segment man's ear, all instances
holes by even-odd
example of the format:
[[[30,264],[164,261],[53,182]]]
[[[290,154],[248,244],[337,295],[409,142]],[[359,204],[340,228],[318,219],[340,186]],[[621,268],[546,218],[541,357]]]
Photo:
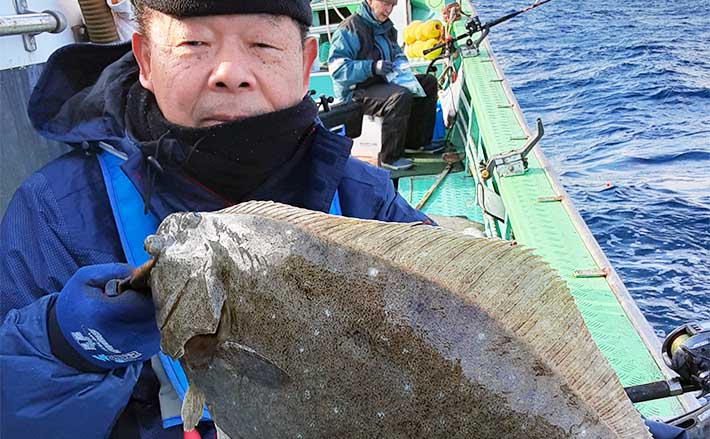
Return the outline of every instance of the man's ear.
[[[313,63],[316,58],[318,54],[318,45],[316,39],[313,37],[309,37],[304,40],[303,45],[303,66],[304,70],[303,75],[304,81],[303,86],[304,94],[307,92],[310,80],[311,70]]]
[[[148,39],[139,33],[133,33],[132,38],[132,50],[135,58],[139,66],[139,80],[142,86],[153,93],[153,85],[151,77],[151,72],[150,43]]]

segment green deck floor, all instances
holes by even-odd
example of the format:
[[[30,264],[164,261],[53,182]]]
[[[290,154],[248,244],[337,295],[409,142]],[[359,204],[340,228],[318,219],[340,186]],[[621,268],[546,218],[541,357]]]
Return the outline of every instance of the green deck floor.
[[[404,177],[408,177],[426,175],[432,175],[440,173],[446,166],[446,164],[441,158],[441,154],[434,156],[427,154],[410,154],[405,157],[412,159],[414,163],[413,167],[407,170],[399,171],[391,171],[390,174],[392,179],[400,179]],[[463,170],[463,165],[460,163],[456,163],[452,169],[453,172],[458,172]]]
[[[474,179],[464,172],[450,173],[442,182],[421,210],[425,213],[448,216],[462,216],[479,223],[483,221],[483,215],[476,203]],[[437,179],[437,175],[429,175],[400,178],[398,189],[399,193],[413,206],[417,204]]]

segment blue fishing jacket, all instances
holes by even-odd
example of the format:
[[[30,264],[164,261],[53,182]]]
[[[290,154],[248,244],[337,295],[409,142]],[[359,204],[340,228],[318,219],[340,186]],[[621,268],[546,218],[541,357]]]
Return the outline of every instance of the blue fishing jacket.
[[[51,56],[28,104],[30,119],[42,136],[71,145],[75,149],[31,175],[14,194],[0,226],[0,389],[0,437],[104,438],[109,437],[182,438],[181,427],[163,429],[158,402],[159,383],[149,363],[101,372],[78,370],[55,357],[49,343],[47,313],[61,288],[80,266],[126,261],[96,153],[99,145],[127,158],[121,168],[140,194],[146,195],[147,170],[144,156],[124,128],[127,91],[137,78],[138,68],[127,44],[101,46],[86,44],[63,47]],[[285,202],[318,211],[328,212],[337,190],[341,211],[344,216],[402,222],[429,221],[424,215],[412,208],[395,191],[387,173],[350,157],[351,141],[317,126],[306,173],[302,173],[256,198]],[[212,211],[228,206],[226,201],[188,177],[168,157],[161,160],[164,170],[155,180],[150,201],[151,212],[159,221],[175,211]]]
[[[342,22],[332,37],[328,62],[329,70],[333,80],[335,98],[339,101],[347,101],[351,99],[354,89],[359,85],[373,79],[372,64],[379,59],[394,62],[398,59],[406,60],[406,57],[397,43],[397,32],[391,20],[387,20],[383,23],[378,22],[374,17],[368,4],[363,2],[356,13],[350,16]]]

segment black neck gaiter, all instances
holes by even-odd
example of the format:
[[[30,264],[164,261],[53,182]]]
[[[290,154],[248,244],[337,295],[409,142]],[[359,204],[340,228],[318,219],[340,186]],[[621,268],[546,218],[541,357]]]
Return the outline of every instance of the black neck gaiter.
[[[275,112],[204,128],[192,128],[176,125],[167,121],[158,107],[153,94],[136,83],[128,94],[127,113],[129,132],[141,143],[152,144],[166,138],[175,142],[181,150],[181,167],[190,176],[211,190],[233,202],[242,202],[261,185],[283,169],[288,162],[305,156],[305,149],[310,147],[310,135],[313,131],[317,108],[311,98],[307,96],[295,106]],[[144,153],[151,154],[150,147]]]

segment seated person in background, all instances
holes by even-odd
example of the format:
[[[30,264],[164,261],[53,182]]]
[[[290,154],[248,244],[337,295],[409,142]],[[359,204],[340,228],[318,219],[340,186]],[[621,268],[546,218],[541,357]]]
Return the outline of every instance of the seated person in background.
[[[397,42],[397,32],[389,17],[398,0],[364,0],[357,12],[343,21],[333,36],[328,63],[333,80],[335,97],[341,101],[354,100],[363,104],[365,114],[383,118],[382,133],[382,148],[379,157],[383,167],[393,170],[404,170],[412,167],[412,161],[402,157],[405,149],[433,153],[443,150],[443,146],[431,145],[435,119],[437,92],[436,79],[430,75],[417,75],[417,79],[426,93],[426,97],[420,98],[402,86],[388,83],[386,75],[394,72],[394,64],[397,59],[407,60]]]

